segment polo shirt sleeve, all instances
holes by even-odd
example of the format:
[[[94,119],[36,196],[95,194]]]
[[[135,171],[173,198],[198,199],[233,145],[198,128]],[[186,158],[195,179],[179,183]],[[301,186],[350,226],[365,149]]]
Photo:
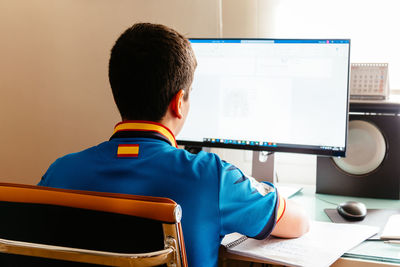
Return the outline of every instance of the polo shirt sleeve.
[[[271,233],[276,224],[282,216],[285,210],[286,202],[284,198],[280,197],[275,187],[271,183],[265,182],[258,182],[253,178],[246,175],[234,165],[221,161],[220,172],[219,204],[220,210],[221,236],[234,232],[237,232],[250,237],[258,239],[264,239]]]

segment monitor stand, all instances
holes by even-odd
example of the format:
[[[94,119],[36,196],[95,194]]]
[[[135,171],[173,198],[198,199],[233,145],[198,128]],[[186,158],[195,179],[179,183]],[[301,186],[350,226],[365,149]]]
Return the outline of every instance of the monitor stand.
[[[259,181],[266,181],[271,183],[275,183],[275,175],[274,160],[275,156],[274,152],[260,151],[253,151],[252,166],[252,177],[256,178]],[[209,147],[191,146],[184,146],[184,149],[188,151],[193,154],[197,154],[201,151],[210,152],[211,149]]]
[[[208,147],[194,146],[184,146],[184,149],[193,154],[197,154],[201,151],[209,152],[212,150]]]
[[[273,183],[275,182],[274,176],[275,178],[274,158],[275,154],[273,152],[261,151],[254,151],[253,153],[252,166],[252,177],[256,178],[259,181],[265,181]]]

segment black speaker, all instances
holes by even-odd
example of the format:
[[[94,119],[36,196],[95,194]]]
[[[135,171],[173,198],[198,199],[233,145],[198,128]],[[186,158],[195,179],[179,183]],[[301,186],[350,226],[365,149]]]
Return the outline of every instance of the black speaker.
[[[348,130],[347,149],[345,158],[317,157],[317,178],[316,189],[317,193],[365,197],[396,199],[400,199],[400,103],[388,102],[351,102],[350,106]]]

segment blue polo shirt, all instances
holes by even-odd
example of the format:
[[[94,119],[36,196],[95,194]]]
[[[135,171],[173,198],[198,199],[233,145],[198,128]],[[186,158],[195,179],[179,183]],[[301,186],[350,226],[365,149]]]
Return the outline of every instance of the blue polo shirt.
[[[192,154],[185,150],[177,148],[175,137],[169,129],[159,123],[140,121],[126,121],[116,125],[113,136],[110,140],[80,152],[69,154],[56,160],[49,168],[38,185],[60,188],[154,196],[171,198],[182,206],[182,226],[189,266],[217,266],[219,245],[225,234],[236,232],[260,239],[267,237],[284,211],[285,201],[279,197],[273,185],[268,183],[259,183],[254,179],[245,175],[236,167],[220,159],[216,154],[203,152]]]

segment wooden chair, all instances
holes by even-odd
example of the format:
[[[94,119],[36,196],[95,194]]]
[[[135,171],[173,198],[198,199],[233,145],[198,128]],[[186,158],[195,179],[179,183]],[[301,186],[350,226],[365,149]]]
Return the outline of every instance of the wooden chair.
[[[163,264],[169,266],[187,266],[182,230],[180,222],[181,214],[180,206],[170,199],[165,198],[70,190],[55,189],[45,187],[0,183],[0,266],[97,266],[101,265],[114,266],[155,266]]]

